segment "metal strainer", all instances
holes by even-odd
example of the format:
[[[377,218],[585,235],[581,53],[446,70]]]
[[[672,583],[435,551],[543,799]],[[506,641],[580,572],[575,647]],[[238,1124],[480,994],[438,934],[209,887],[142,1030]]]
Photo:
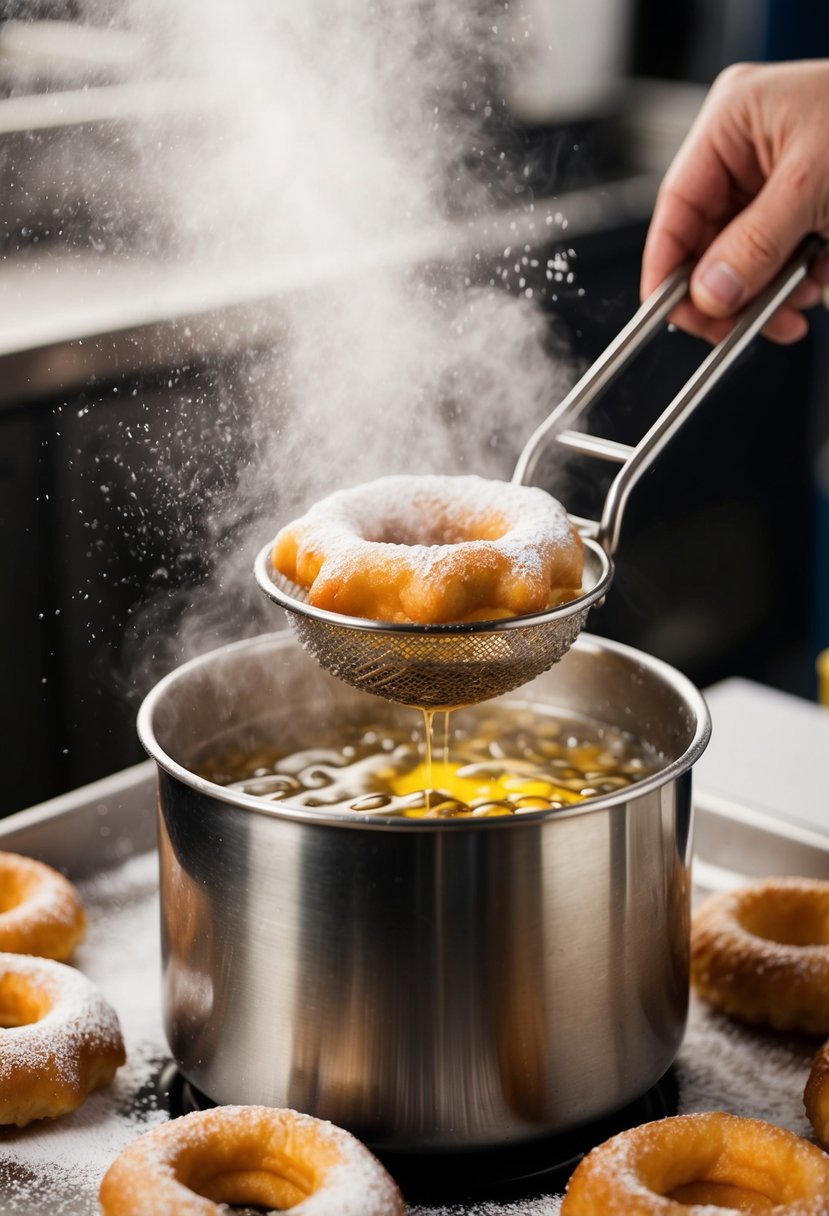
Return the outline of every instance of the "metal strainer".
[[[566,397],[530,437],[515,467],[513,483],[530,484],[543,452],[552,444],[621,466],[606,495],[600,521],[572,517],[585,542],[585,565],[582,595],[560,606],[536,614],[487,622],[433,625],[387,623],[339,615],[307,604],[305,590],[276,572],[271,564],[272,541],[261,550],[255,562],[256,581],[269,598],[289,611],[291,622],[304,648],[330,673],[361,690],[405,705],[441,710],[474,703],[509,692],[534,678],[562,658],[583,628],[591,606],[602,600],[610,586],[624,508],[631,490],[694,409],[807,274],[811,262],[826,246],[819,238],[810,238],[786,269],[742,315],[737,325],[707,356],[639,443],[633,447],[571,428],[573,423],[656,333],[688,289],[689,269],[681,268],[656,289]]]

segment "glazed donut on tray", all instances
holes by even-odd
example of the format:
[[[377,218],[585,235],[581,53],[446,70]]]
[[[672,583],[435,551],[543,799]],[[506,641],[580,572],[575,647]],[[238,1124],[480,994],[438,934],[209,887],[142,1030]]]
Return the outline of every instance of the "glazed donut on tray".
[[[812,1063],[804,1094],[804,1104],[807,1116],[818,1139],[829,1148],[829,1042],[827,1042],[816,1055]]]
[[[752,883],[739,889],[710,896],[693,915],[691,935],[691,978],[698,995],[725,1013],[751,1023],[766,1024],[778,1030],[800,1030],[809,1033],[829,1033],[829,882],[796,878],[775,878]]]
[[[57,961],[14,954],[0,954],[0,1124],[24,1125],[35,1119],[56,1117],[80,1107],[90,1092],[108,1085],[126,1057],[117,1016],[94,984],[73,968]]]
[[[740,1211],[772,1210],[779,1216],[825,1216],[829,1193],[829,1157],[821,1149],[791,1132],[768,1123],[723,1112],[708,1112],[670,1117],[626,1130],[592,1150],[580,1163],[569,1181],[560,1216],[701,1216],[715,1210],[736,1215]]]
[[[10,852],[0,852],[0,951],[29,954],[61,960],[67,959],[85,935],[86,918],[79,896],[73,885],[58,871],[39,861]]]
[[[289,1210],[297,1216],[403,1216],[404,1204],[395,1183],[377,1159],[351,1134],[329,1123],[290,1110],[256,1106],[225,1106],[184,1115],[139,1136],[114,1162],[102,1180],[99,1196],[103,1216],[220,1216],[228,1204]]]
[[[332,494],[313,505],[305,515],[282,529],[275,540],[271,563],[281,573],[308,591],[308,601],[314,606],[345,615],[383,621],[434,624],[494,619],[538,612],[581,595],[583,564],[583,542],[560,503],[541,489],[469,476],[394,475]]]

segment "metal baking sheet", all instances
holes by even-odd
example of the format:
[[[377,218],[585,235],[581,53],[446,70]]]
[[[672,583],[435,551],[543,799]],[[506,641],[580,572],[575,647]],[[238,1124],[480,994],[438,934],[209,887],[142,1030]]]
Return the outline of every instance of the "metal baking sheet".
[[[169,1055],[161,1021],[155,842],[155,766],[146,763],[0,822],[0,848],[35,856],[65,871],[80,886],[89,914],[89,936],[73,961],[102,989],[121,1017],[129,1058],[110,1089],[91,1096],[80,1110],[53,1122],[42,1121],[23,1129],[0,1128],[0,1212],[21,1215],[90,1216],[98,1212],[97,1189],[106,1167],[134,1137],[168,1117],[164,1088]],[[806,1136],[811,1133],[802,1108],[802,1093],[816,1040],[745,1029],[717,1015],[692,998],[687,1035],[674,1069],[678,1111],[724,1109],[769,1120]],[[695,880],[696,895],[765,874],[797,874],[829,878],[829,837],[779,821],[735,803],[700,794],[697,798]],[[410,1204],[410,1216],[547,1216],[560,1210],[561,1191],[541,1185],[530,1198]]]

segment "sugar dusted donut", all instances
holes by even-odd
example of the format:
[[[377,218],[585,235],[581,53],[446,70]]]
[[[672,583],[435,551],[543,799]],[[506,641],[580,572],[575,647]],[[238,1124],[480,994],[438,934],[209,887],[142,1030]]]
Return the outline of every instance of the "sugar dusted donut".
[[[702,997],[721,1011],[750,1023],[767,1024],[779,1030],[799,1030],[817,1034],[829,1034],[829,881],[777,877],[709,897],[694,914],[691,934],[692,952],[691,971],[693,986]]]
[[[578,1166],[570,1180],[561,1209],[561,1216],[701,1216],[705,1213],[772,1210],[777,1216],[825,1216],[829,1202],[829,1157],[816,1146],[789,1131],[759,1120],[744,1118],[720,1111],[670,1117],[622,1132],[591,1151]]]
[[[829,1041],[823,1045],[813,1060],[804,1093],[804,1104],[807,1116],[817,1137],[824,1146],[829,1147]]]
[[[377,1159],[352,1135],[326,1122],[289,1110],[257,1106],[226,1106],[185,1115],[160,1126],[138,1138],[117,1158],[102,1180],[99,1196],[103,1216],[221,1216],[226,1204],[286,1210],[297,1216],[404,1216],[404,1204],[395,1183]]]
[[[93,983],[72,967],[50,960],[15,954],[0,954],[0,1124],[24,1125],[35,1119],[56,1117],[79,1107],[90,1092],[108,1085],[126,1057],[117,1016]]]
[[[316,503],[304,516],[283,528],[274,542],[272,566],[307,591],[310,604],[343,615],[386,621],[431,624],[493,619],[538,612],[576,597],[582,592],[583,542],[560,503],[541,489],[469,476],[395,475],[337,492]]]
[[[29,954],[61,960],[67,959],[85,935],[86,918],[79,896],[73,885],[55,869],[41,862],[11,852],[0,852],[0,951]]]

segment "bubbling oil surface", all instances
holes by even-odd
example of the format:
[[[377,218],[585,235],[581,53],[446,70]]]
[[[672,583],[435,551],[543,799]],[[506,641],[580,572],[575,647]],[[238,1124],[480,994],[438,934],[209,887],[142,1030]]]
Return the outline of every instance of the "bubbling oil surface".
[[[445,818],[498,816],[561,808],[628,787],[658,768],[659,756],[635,737],[597,722],[563,718],[536,706],[502,704],[434,715],[425,735],[415,715],[409,725],[376,721],[340,724],[327,728],[309,723],[299,743],[287,749],[268,742],[249,748],[233,748],[207,758],[198,768],[200,775],[216,783],[272,802],[289,801],[294,805],[406,818]]]

